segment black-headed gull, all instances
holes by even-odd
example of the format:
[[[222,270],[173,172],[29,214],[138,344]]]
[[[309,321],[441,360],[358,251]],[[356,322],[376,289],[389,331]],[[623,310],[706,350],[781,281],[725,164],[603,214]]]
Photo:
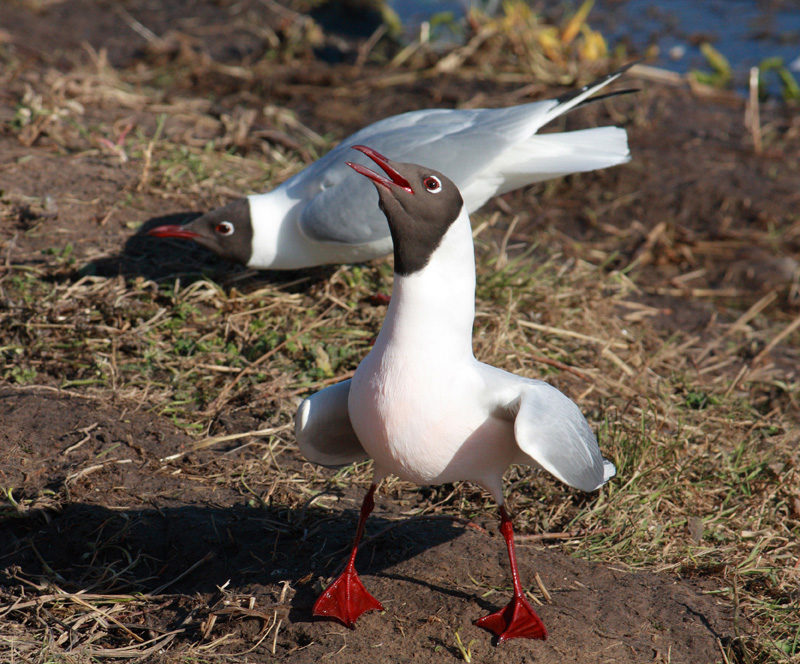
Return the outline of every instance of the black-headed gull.
[[[514,591],[509,605],[475,623],[493,632],[500,642],[510,638],[546,638],[546,629],[524,596],[515,559],[512,523],[503,505],[502,477],[509,465],[517,463],[543,468],[568,485],[591,493],[615,474],[614,465],[603,458],[591,429],[576,404],[548,383],[515,375],[475,360],[472,345],[476,280],[473,243],[468,213],[456,184],[438,171],[417,165],[397,163],[364,146],[353,146],[381,167],[388,178],[354,162],[349,165],[374,183],[394,241],[394,287],[387,314],[376,342],[351,379],[318,392],[303,401],[297,413],[296,432],[300,450],[309,461],[326,466],[339,466],[371,458],[374,462],[374,480],[364,500],[351,556],[342,575],[324,591],[314,606],[314,614],[336,619],[351,627],[362,612],[383,607],[362,585],[353,565],[377,484],[390,474],[424,486],[466,480],[483,486],[500,505],[501,530],[508,548]]]
[[[345,158],[352,145],[367,144],[400,160],[417,160],[449,175],[461,191],[468,214],[476,210],[492,197],[534,183],[570,173],[590,171],[623,163],[630,159],[626,130],[615,127],[601,127],[561,133],[536,134],[541,127],[582,103],[622,74],[627,66],[591,84],[554,99],[507,108],[463,110],[435,109],[409,112],[383,119],[353,134],[323,157],[268,193],[248,196],[212,211],[187,224],[160,226],[149,231],[152,236],[194,240],[228,259],[256,269],[295,269],[323,264],[360,262],[392,253],[392,239],[384,218],[378,210],[369,183],[345,166]]]

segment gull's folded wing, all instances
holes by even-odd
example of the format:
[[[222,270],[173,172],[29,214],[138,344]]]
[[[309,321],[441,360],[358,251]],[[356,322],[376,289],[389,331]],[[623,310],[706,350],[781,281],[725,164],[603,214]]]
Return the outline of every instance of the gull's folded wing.
[[[447,175],[460,188],[471,211],[495,194],[566,173],[586,171],[628,161],[627,136],[624,129],[599,128],[570,133],[534,137],[539,128],[571,109],[591,100],[592,95],[622,74],[627,66],[588,85],[558,98],[503,108],[481,109],[430,109],[414,111],[387,118],[362,129],[346,139],[326,155],[286,183],[288,196],[298,200],[310,199],[300,214],[299,225],[304,235],[313,241],[366,244],[389,236],[386,220],[371,201],[378,201],[372,184],[345,165],[347,159],[369,166],[371,162],[349,150],[354,143],[367,145],[395,161],[423,164]],[[488,181],[479,192],[470,192],[469,188],[476,179]]]
[[[369,459],[368,455],[362,446],[351,425],[348,410],[348,398],[351,380],[346,380],[314,394],[304,400],[299,407],[296,419],[296,435],[301,453],[312,463],[330,467],[342,466]]]

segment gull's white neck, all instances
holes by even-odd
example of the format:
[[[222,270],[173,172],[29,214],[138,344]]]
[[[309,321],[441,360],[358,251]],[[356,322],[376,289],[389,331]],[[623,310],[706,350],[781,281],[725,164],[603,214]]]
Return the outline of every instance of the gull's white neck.
[[[390,237],[386,236],[372,243],[355,245],[345,243],[315,242],[301,232],[299,220],[305,202],[290,195],[287,185],[290,180],[268,193],[248,196],[253,235],[251,258],[247,265],[259,269],[297,269],[325,264],[361,261],[390,253],[392,247]]]
[[[475,307],[475,262],[471,227],[466,209],[462,208],[461,214],[450,227],[425,267],[411,275],[396,275],[387,315],[375,345],[376,349],[390,347],[403,349],[412,354],[461,355],[472,355],[472,331]]]
[[[253,234],[252,243],[252,254],[248,266],[264,269],[282,269],[294,267],[305,247],[305,243],[296,226],[295,219],[299,213],[298,202],[289,197],[284,184],[267,193],[248,196]]]

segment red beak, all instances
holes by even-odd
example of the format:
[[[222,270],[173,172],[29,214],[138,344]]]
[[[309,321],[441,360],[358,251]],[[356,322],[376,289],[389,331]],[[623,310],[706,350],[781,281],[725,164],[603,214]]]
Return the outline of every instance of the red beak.
[[[147,231],[147,234],[151,236],[163,238],[175,238],[195,240],[201,236],[197,233],[179,225],[163,225]]]
[[[376,183],[389,189],[393,186],[399,187],[412,194],[414,193],[408,181],[397,171],[390,165],[388,159],[376,151],[368,147],[361,145],[355,145],[351,148],[361,152],[373,161],[389,176],[388,178],[359,164],[351,162],[345,162],[353,169]]]

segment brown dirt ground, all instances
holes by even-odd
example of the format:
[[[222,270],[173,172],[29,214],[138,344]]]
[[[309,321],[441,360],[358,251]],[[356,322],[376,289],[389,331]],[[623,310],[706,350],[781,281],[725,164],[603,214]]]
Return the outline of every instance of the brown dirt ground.
[[[275,496],[263,505],[251,505],[245,492],[214,484],[214,475],[265,452],[258,444],[242,449],[233,445],[165,461],[188,447],[192,438],[166,419],[121,399],[68,395],[53,387],[22,388],[0,385],[0,483],[35,501],[28,513],[0,522],[0,594],[8,602],[31,593],[30,579],[51,580],[69,591],[156,592],[163,600],[159,610],[129,617],[127,626],[148,639],[182,628],[168,646],[177,657],[184,645],[199,643],[213,613],[212,638],[229,635],[215,651],[248,656],[236,661],[445,661],[462,659],[453,639],[455,631],[481,662],[708,662],[720,660],[719,643],[732,637],[732,615],[707,592],[710,581],[612,568],[599,561],[577,560],[534,539],[521,541],[518,552],[525,580],[538,573],[554,599],[539,611],[552,636],[545,643],[515,641],[498,648],[470,622],[506,600],[507,590],[486,595],[487,588],[508,585],[504,546],[488,516],[472,526],[446,519],[401,522],[363,547],[360,568],[367,585],[387,608],[385,615],[365,614],[354,631],[309,619],[318,576],[331,574],[350,540],[360,497],[357,489],[344,488],[337,517],[315,507],[290,510]],[[639,282],[653,287],[641,298],[664,313],[655,323],[670,329],[705,329],[720,317],[731,319],[736,314],[712,299],[674,300],[675,275],[702,268],[692,288],[731,287],[747,300],[782,282],[787,309],[797,308],[797,292],[790,287],[800,260],[800,231],[777,244],[770,239],[770,227],[800,203],[800,140],[753,158],[740,100],[701,100],[686,90],[644,83],[636,101],[646,111],[628,128],[635,161],[625,167],[510,194],[503,203],[523,215],[515,238],[538,232],[562,243],[567,254],[580,252],[577,243],[616,251],[619,265],[638,259]],[[43,265],[55,280],[73,281],[75,274],[40,253],[53,244],[53,234],[25,235],[31,224],[47,222],[56,238],[72,243],[77,262],[99,274],[164,278],[201,263],[229,271],[198,249],[166,253],[163,246],[132,235],[127,224],[205,209],[219,201],[198,200],[190,193],[169,198],[138,196],[125,213],[106,214],[137,179],[139,166],[107,157],[59,151],[44,137],[27,146],[9,132],[0,133],[0,170],[5,209],[15,211],[1,231],[3,258]],[[26,2],[1,4],[2,40],[28,56],[21,76],[42,76],[51,65],[66,69],[88,58],[83,42],[107,47],[114,66],[131,69],[175,54],[155,49],[130,29],[131,16],[160,36],[175,30],[213,60],[244,62],[256,57],[260,42],[248,28],[248,11],[279,31],[280,20],[267,3],[192,2],[192,20],[181,3],[105,2],[51,3],[35,13]],[[229,108],[253,98],[292,108],[305,125],[343,137],[369,119],[420,106],[501,103],[512,86],[479,82],[470,88],[443,78],[410,82],[382,93],[354,82],[378,72],[309,60],[300,67],[277,63],[269,78],[255,82],[211,74],[177,82],[176,92]],[[786,111],[767,108],[765,123],[774,135],[798,137],[800,121]],[[397,522],[404,506],[384,495],[368,528],[371,534]],[[112,106],[85,110],[107,121],[133,117],[138,126],[154,128],[156,119]],[[1,93],[0,119],[8,121],[20,81]],[[258,411],[238,415],[231,428],[262,425]],[[579,122],[607,121],[608,107],[589,108]],[[298,467],[303,460],[289,448],[274,463]],[[282,623],[259,645],[261,631],[276,618]],[[331,89],[356,91],[328,102]],[[545,186],[549,193],[547,210],[536,201]],[[47,195],[58,211],[35,206]],[[602,208],[602,223],[585,211]],[[114,579],[97,577],[112,568]],[[153,652],[150,662],[169,657]]]
[[[389,521],[401,524],[362,549],[360,568],[368,587],[385,603],[386,615],[365,614],[353,632],[339,625],[309,620],[317,590],[308,571],[334,568],[350,540],[360,496],[348,489],[340,518],[324,520],[324,513],[312,508],[292,512],[276,502],[260,510],[248,506],[237,491],[211,489],[206,479],[218,465],[217,452],[204,452],[176,465],[160,461],[190,441],[162,419],[126,409],[125,404],[104,404],[45,391],[0,391],[4,482],[40,499],[26,515],[3,525],[2,581],[7,598],[24,584],[15,575],[51,577],[66,590],[104,588],[104,593],[153,592],[161,596],[163,610],[129,618],[143,634],[159,635],[179,625],[188,627],[179,640],[193,643],[211,613],[219,614],[217,630],[230,635],[223,652],[242,653],[254,645],[261,630],[276,615],[284,621],[277,638],[277,658],[312,662],[327,654],[344,661],[429,661],[438,646],[457,656],[452,636],[458,629],[465,644],[475,639],[472,649],[477,661],[510,662],[590,661],[647,662],[659,659],[681,662],[714,661],[718,654],[716,639],[730,635],[730,615],[702,590],[711,588],[707,582],[643,572],[634,573],[568,557],[556,549],[520,542],[518,551],[521,573],[529,580],[538,572],[554,601],[539,610],[551,633],[547,643],[517,642],[494,650],[489,637],[470,622],[505,601],[507,590],[485,596],[487,589],[507,584],[507,562],[503,544],[489,518],[471,528],[446,519],[398,522],[398,504],[382,497],[367,532],[382,530]],[[270,661],[271,641],[260,655],[253,652],[251,661]],[[119,574],[112,584],[98,578],[101,569]],[[106,462],[96,463],[97,454],[110,449]],[[256,600],[256,610],[247,613],[250,597]],[[281,599],[284,582],[290,583],[290,591]],[[67,449],[89,438],[71,453]],[[285,463],[299,463],[296,454]]]

